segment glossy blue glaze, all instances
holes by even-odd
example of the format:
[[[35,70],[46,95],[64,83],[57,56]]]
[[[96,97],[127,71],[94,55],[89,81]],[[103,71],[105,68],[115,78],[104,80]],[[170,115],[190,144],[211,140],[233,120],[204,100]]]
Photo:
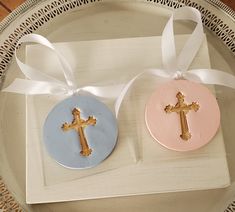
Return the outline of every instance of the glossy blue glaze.
[[[96,98],[89,96],[74,95],[57,104],[49,113],[44,124],[43,133],[43,138],[45,146],[50,156],[56,160],[60,164],[68,168],[79,169],[90,168],[97,165],[110,155],[116,145],[118,133],[118,125],[115,117],[106,105],[96,99]],[[90,156],[83,156],[80,154],[81,148],[78,132],[72,129],[68,131],[63,131],[61,128],[63,123],[67,122],[71,123],[73,119],[72,110],[75,108],[79,108],[81,112],[81,118],[85,120],[90,116],[94,116],[98,122],[93,126],[87,126],[84,130],[85,135],[90,148],[93,150]]]

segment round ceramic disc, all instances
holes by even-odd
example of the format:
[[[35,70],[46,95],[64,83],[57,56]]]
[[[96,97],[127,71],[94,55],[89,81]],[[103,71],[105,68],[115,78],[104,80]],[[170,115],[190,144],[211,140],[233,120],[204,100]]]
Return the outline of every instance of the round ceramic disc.
[[[215,135],[220,125],[220,113],[217,101],[213,94],[204,86],[200,84],[185,80],[174,80],[167,83],[160,85],[149,99],[146,105],[145,118],[147,126],[153,138],[161,144],[169,149],[179,151],[188,151],[197,149],[208,143]]]
[[[116,119],[113,114],[108,108],[107,106],[93,97],[89,96],[84,96],[76,95],[68,98],[57,104],[49,113],[44,124],[43,137],[46,148],[50,155],[60,164],[68,168],[81,169],[93,167],[97,165],[110,155],[116,145],[118,133],[118,128]]]

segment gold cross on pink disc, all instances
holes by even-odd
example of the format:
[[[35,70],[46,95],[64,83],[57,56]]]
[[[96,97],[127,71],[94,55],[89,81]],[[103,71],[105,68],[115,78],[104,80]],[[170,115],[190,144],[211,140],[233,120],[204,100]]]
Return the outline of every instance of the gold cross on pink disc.
[[[200,84],[185,80],[174,80],[167,83],[160,85],[149,99],[146,105],[145,118],[148,129],[153,138],[159,142],[162,145],[169,149],[179,151],[189,151],[197,149],[207,144],[216,134],[220,125],[220,110],[216,99],[209,89]]]

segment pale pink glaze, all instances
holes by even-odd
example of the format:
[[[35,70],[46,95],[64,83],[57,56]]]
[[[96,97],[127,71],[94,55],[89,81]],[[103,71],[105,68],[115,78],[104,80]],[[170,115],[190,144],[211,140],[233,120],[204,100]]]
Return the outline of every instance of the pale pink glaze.
[[[197,149],[208,143],[215,135],[220,125],[220,110],[216,99],[209,89],[202,85],[186,80],[174,80],[159,86],[150,98],[146,105],[145,118],[147,126],[153,138],[167,148],[178,151],[188,151]],[[164,110],[167,105],[175,105],[177,102],[176,94],[180,91],[185,97],[185,104],[191,104],[192,102],[196,102],[201,106],[197,112],[191,111],[186,114],[189,130],[192,136],[188,141],[185,141],[180,138],[181,131],[180,118],[179,114],[175,113],[166,113]]]

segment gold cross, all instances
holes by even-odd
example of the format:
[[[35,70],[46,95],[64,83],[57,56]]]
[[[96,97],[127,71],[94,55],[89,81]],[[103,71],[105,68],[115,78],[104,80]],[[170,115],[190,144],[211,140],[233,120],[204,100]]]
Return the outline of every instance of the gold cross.
[[[72,129],[76,130],[79,136],[80,140],[81,149],[82,149],[80,153],[81,153],[82,156],[88,156],[91,154],[92,150],[92,149],[89,148],[84,132],[84,128],[90,125],[94,125],[93,126],[96,124],[96,120],[94,117],[90,116],[89,116],[87,120],[85,120],[81,119],[80,114],[80,110],[76,108],[74,108],[72,112],[74,118],[71,124],[69,124],[66,122],[63,124],[61,128],[65,131]]]
[[[181,129],[182,133],[180,136],[182,139],[187,141],[188,140],[191,138],[191,133],[189,132],[187,120],[186,115],[190,110],[198,111],[198,110],[200,106],[195,102],[193,102],[189,105],[188,105],[184,103],[184,98],[185,96],[180,92],[178,92],[176,96],[178,100],[178,101],[175,106],[167,105],[165,108],[165,112],[168,113],[175,112],[179,114],[180,116]]]

